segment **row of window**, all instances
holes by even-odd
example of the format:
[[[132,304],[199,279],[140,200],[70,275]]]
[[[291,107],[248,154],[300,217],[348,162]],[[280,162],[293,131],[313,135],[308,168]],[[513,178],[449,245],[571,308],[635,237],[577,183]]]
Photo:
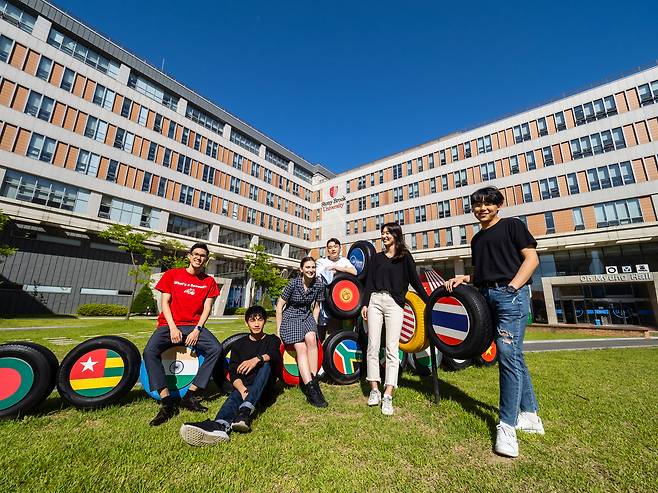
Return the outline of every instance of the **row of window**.
[[[96,51],[60,32],[53,27],[50,31],[47,42],[59,50],[70,55],[84,63],[109,76],[115,79],[119,76],[120,65],[118,62],[109,59]]]
[[[37,18],[33,16],[5,0],[0,0],[0,18],[17,26],[21,29],[31,34],[32,32]]]

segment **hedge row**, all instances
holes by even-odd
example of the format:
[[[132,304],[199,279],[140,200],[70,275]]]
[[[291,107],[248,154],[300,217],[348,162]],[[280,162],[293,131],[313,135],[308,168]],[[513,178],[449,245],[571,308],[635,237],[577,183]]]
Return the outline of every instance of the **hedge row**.
[[[127,307],[121,305],[109,304],[92,303],[88,304],[83,304],[78,307],[77,312],[79,316],[125,316],[127,311]]]

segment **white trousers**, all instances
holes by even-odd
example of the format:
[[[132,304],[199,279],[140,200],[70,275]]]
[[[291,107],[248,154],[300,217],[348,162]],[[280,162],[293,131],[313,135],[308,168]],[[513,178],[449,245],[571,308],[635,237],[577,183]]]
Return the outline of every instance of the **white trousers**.
[[[381,382],[380,372],[379,353],[381,343],[382,327],[385,323],[386,342],[385,347],[386,364],[385,369],[385,386],[397,387],[399,367],[399,342],[403,320],[404,310],[393,299],[388,292],[381,291],[372,293],[367,312],[368,339],[367,354],[367,380]]]

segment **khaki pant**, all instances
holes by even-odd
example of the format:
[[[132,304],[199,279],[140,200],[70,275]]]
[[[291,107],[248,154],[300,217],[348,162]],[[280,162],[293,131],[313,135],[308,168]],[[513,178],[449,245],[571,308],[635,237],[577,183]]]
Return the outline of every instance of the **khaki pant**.
[[[386,355],[385,386],[397,387],[398,375],[400,363],[399,358],[399,342],[403,320],[404,310],[393,299],[388,292],[380,291],[371,294],[367,312],[368,337],[367,356],[367,381],[381,382],[380,372],[379,353],[381,343],[382,327],[385,322],[386,344]]]

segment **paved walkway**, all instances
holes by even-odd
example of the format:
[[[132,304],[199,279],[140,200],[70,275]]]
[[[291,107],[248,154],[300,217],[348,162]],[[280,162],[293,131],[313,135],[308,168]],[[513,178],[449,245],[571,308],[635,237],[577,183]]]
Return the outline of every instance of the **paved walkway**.
[[[588,339],[573,339],[524,341],[524,352],[562,351],[565,350],[585,350],[615,348],[654,347],[658,347],[658,337],[643,338],[610,338]]]

